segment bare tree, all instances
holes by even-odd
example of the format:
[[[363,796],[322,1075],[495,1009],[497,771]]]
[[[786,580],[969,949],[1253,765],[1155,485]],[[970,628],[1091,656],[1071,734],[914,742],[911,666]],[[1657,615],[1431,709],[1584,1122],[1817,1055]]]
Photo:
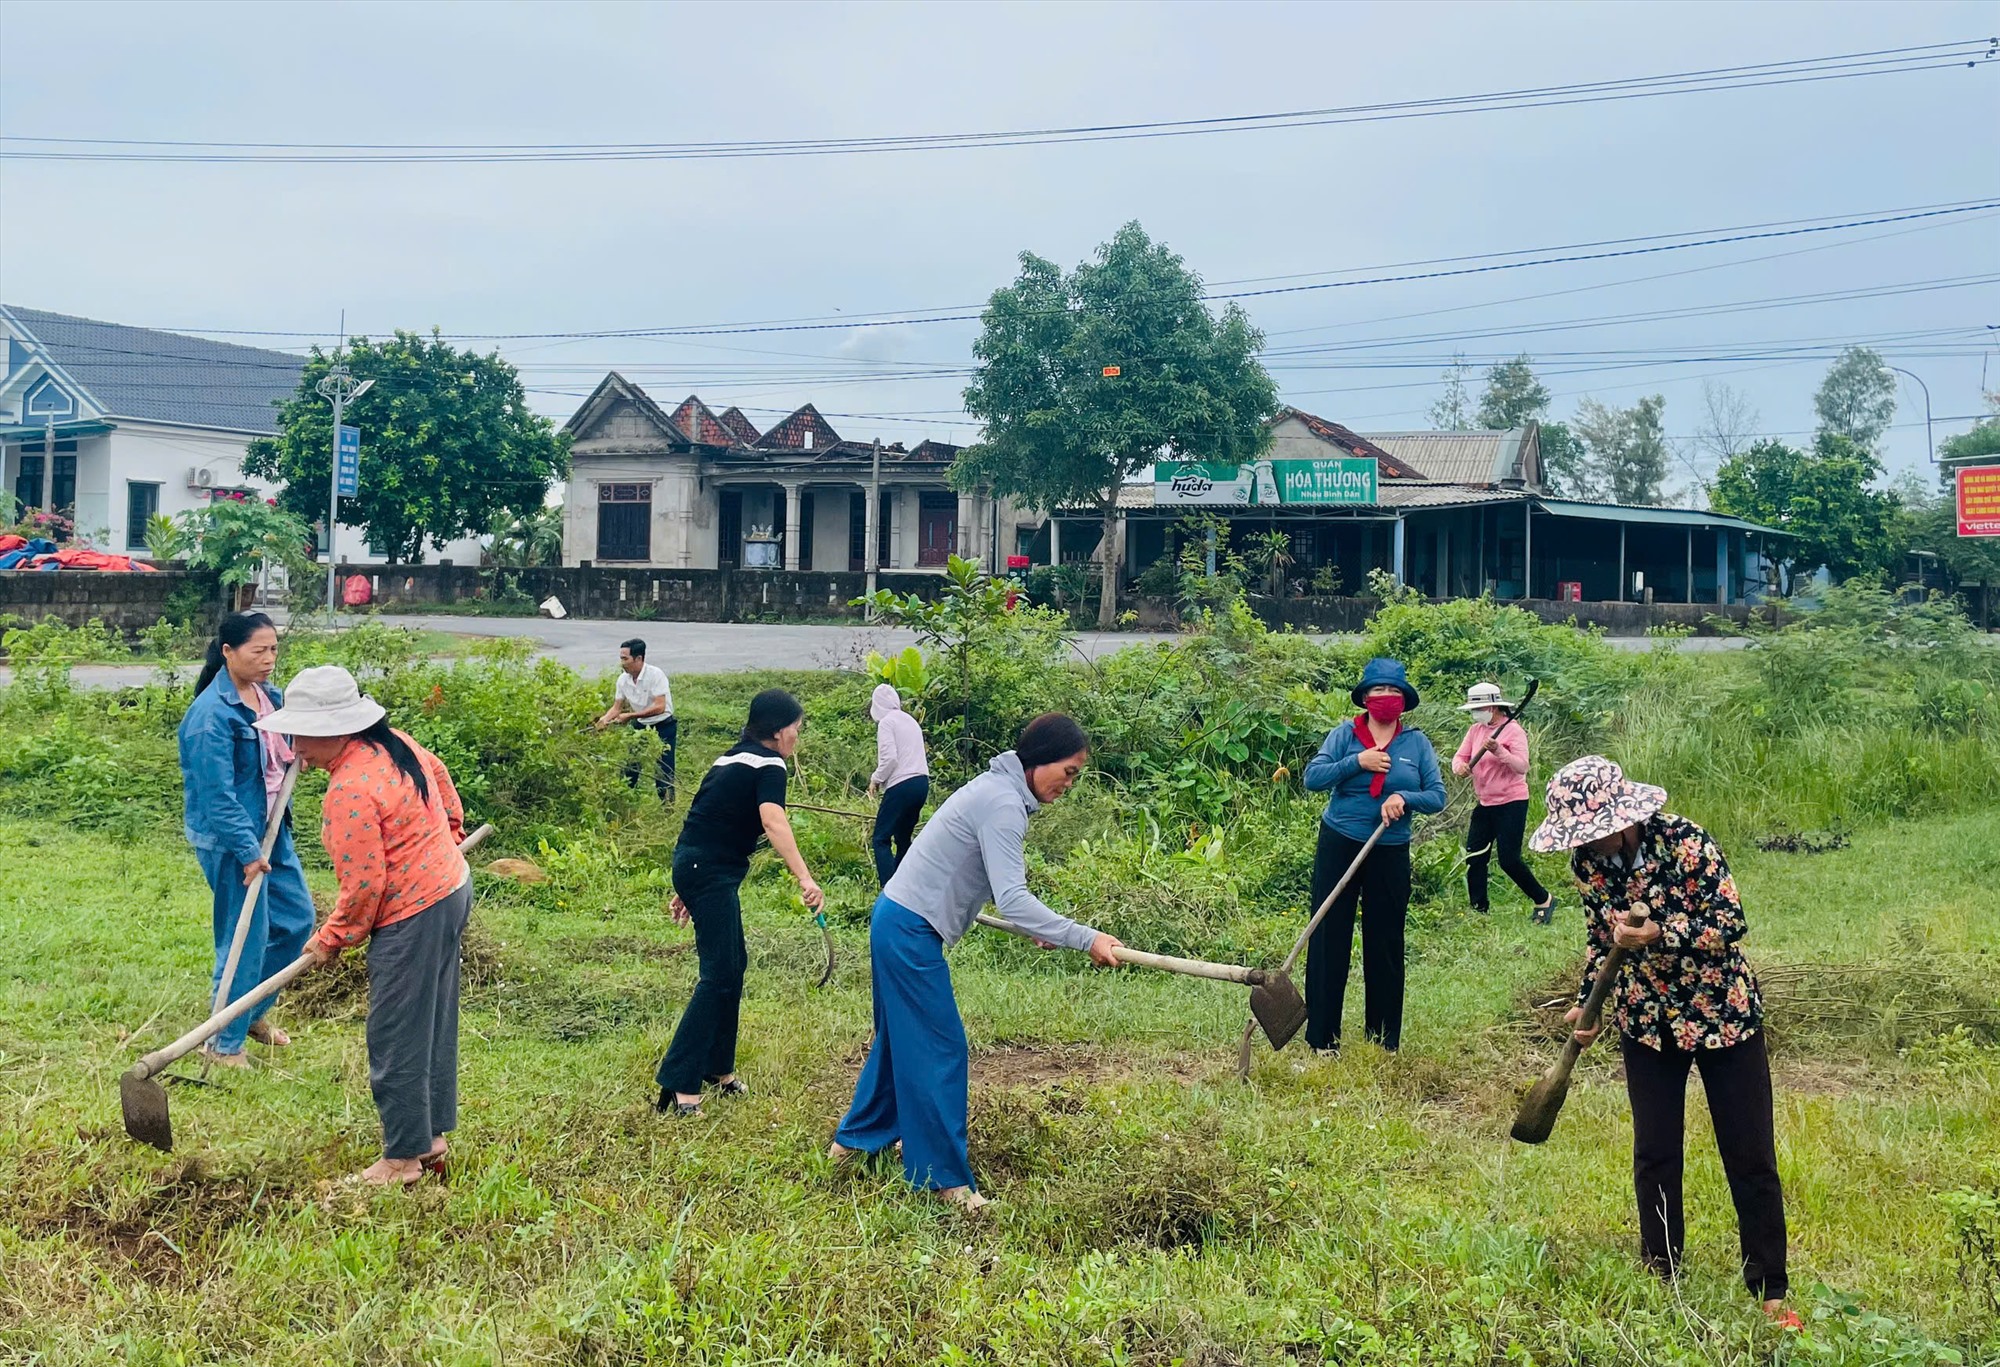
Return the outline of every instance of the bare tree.
[[[1703,408],[1693,435],[1694,449],[1712,466],[1716,466],[1748,449],[1755,439],[1761,416],[1743,393],[1726,384],[1704,381],[1702,391]]]

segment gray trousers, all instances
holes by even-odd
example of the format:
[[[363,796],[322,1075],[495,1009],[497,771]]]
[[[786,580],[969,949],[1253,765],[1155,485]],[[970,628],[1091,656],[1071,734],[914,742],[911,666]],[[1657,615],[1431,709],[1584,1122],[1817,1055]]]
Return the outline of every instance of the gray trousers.
[[[371,1091],[381,1120],[386,1158],[417,1159],[431,1152],[434,1138],[455,1128],[461,939],[472,908],[471,880],[463,886],[412,916],[374,931],[368,951],[369,1005],[366,1027]]]

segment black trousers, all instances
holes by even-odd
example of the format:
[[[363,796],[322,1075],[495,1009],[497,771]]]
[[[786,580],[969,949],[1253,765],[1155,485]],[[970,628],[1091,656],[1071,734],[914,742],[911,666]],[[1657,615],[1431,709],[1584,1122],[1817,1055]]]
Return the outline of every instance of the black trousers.
[[[1409,845],[1378,843],[1361,869],[1311,936],[1306,959],[1305,993],[1308,1015],[1305,1037],[1310,1048],[1337,1047],[1358,904],[1360,911],[1364,992],[1364,1026],[1368,1037],[1392,1050],[1399,1048],[1405,985],[1405,924],[1411,888]],[[1319,827],[1309,912],[1317,909],[1363,846],[1363,842],[1346,838],[1322,822]]]
[[[1468,853],[1466,880],[1471,907],[1481,911],[1487,911],[1489,858],[1497,854],[1501,869],[1537,907],[1549,901],[1549,894],[1523,857],[1522,846],[1529,805],[1527,798],[1494,806],[1475,806],[1471,816],[1465,846]]]
[[[662,801],[673,801],[676,789],[677,717],[671,716],[656,726],[648,726],[636,720],[628,724],[636,730],[651,732],[662,747],[657,758],[655,780],[656,792]],[[625,766],[624,774],[628,785],[636,787],[645,766],[636,761]]]
[[[1718,1147],[1737,1215],[1744,1282],[1760,1300],[1784,1297],[1788,1290],[1786,1225],[1775,1148],[1772,1086],[1764,1034],[1760,1031],[1737,1045],[1716,1049],[1657,1051],[1621,1034],[1620,1041],[1634,1123],[1634,1182],[1640,1222],[1642,1258],[1657,1270],[1671,1274],[1680,1266],[1684,1244],[1683,1203],[1684,1103],[1689,1068],[1700,1070]]]
[[[701,855],[677,853],[673,868],[674,889],[689,909],[696,940],[698,979],[655,1077],[662,1089],[697,1096],[703,1083],[733,1074],[747,956],[740,904],[740,887],[748,865],[734,860],[717,863]]]
[[[929,778],[920,775],[898,782],[883,793],[874,824],[872,838],[873,856],[880,884],[885,886],[908,850],[922,809],[929,796]]]

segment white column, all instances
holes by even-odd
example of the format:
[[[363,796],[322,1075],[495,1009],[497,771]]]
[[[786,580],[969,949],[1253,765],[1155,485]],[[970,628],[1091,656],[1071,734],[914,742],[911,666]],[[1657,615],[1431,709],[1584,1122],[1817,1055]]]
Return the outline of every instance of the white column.
[[[782,483],[785,499],[785,525],[783,547],[783,568],[788,571],[797,571],[800,567],[800,554],[802,538],[801,499],[802,487],[800,481],[786,481]]]
[[[1400,588],[1405,581],[1406,524],[1403,517],[1399,515],[1394,519],[1392,531],[1391,571],[1394,583]]]
[[[1051,510],[1050,519],[1050,529],[1051,565],[1060,566],[1061,560],[1059,522],[1056,517],[1055,513]]]
[[[956,526],[955,531],[956,554],[962,559],[976,559],[977,539],[978,528],[975,519],[975,500],[970,493],[960,493],[957,498]]]

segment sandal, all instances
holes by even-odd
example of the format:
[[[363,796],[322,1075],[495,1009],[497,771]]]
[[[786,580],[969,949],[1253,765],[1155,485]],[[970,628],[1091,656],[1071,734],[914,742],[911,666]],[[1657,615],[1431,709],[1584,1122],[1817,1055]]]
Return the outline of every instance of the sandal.
[[[260,1021],[252,1026],[247,1033],[248,1038],[273,1048],[281,1048],[289,1046],[292,1041],[286,1032],[264,1021]]]
[[[443,1138],[439,1137],[435,1148],[419,1160],[422,1171],[443,1181],[447,1176],[447,1160],[449,1149]]]
[[[1552,895],[1547,902],[1534,908],[1531,913],[1531,923],[1539,925],[1551,925],[1556,905],[1556,900]]]
[[[681,1118],[698,1117],[703,1114],[700,1101],[689,1103],[679,1101],[675,1094],[669,1090],[663,1088],[655,1104],[656,1112]]]
[[[350,1174],[340,1180],[338,1185],[343,1188],[407,1188],[415,1185],[427,1175],[428,1170],[419,1159],[419,1166],[414,1172],[408,1174],[392,1172],[378,1179],[369,1175],[374,1169],[374,1165],[362,1172]]]
[[[725,1082],[714,1079],[705,1079],[708,1085],[712,1087],[718,1095],[737,1097],[747,1096],[750,1090],[740,1077],[732,1077]]]
[[[238,1069],[250,1069],[253,1065],[245,1050],[231,1053],[224,1053],[205,1046],[201,1052],[202,1061],[207,1065]]]

